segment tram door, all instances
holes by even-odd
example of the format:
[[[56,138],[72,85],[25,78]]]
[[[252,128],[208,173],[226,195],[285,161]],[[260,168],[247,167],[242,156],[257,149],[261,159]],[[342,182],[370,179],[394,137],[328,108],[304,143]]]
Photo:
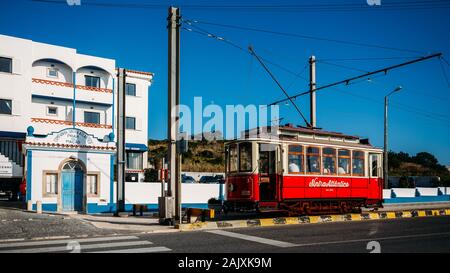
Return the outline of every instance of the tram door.
[[[381,179],[382,175],[381,158],[381,154],[369,153],[369,190],[370,188],[369,194],[369,198],[381,198],[380,194],[381,194],[383,187],[383,179]]]
[[[277,158],[278,146],[271,144],[259,144],[259,158],[258,162],[259,166],[259,189],[260,201],[275,201],[277,196]]]

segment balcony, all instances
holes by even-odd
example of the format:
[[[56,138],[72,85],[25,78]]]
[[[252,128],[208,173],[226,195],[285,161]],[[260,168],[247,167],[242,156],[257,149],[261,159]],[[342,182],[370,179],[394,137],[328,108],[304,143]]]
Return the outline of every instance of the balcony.
[[[38,135],[46,135],[52,132],[57,132],[65,128],[73,127],[73,121],[60,120],[43,118],[31,118],[31,123],[35,130],[34,133]],[[112,129],[112,125],[104,124],[89,123],[79,122],[75,122],[75,127],[79,128],[88,133],[93,135],[98,138],[101,139],[110,133]]]
[[[58,98],[67,99],[73,99],[73,91],[74,87],[72,83],[54,81],[36,78],[32,78],[32,84],[33,82],[32,89],[33,87],[32,93],[35,95]],[[76,85],[76,100],[79,101],[88,103],[90,102],[103,104],[112,105],[113,98],[112,93],[112,89],[103,88],[87,87],[89,86]]]

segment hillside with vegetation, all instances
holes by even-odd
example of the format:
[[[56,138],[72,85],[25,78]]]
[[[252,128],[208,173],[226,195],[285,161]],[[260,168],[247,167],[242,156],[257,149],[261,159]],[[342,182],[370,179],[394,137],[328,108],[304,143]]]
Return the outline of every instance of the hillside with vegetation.
[[[392,176],[408,177],[409,176],[436,176],[440,177],[440,181],[436,181],[436,186],[450,186],[450,173],[446,166],[439,164],[439,163],[435,156],[427,152],[420,152],[413,156],[409,155],[410,154],[404,152],[400,152],[396,153],[391,151],[389,154],[389,159],[388,163],[389,173]]]
[[[202,140],[204,141],[189,141],[188,148],[189,146],[188,152],[182,156],[183,171],[202,172],[224,172],[225,163],[224,144],[224,140],[210,141]],[[167,150],[168,142],[165,140],[149,140],[148,144],[149,148],[148,157],[151,164],[158,170],[161,166],[163,157],[167,156]]]

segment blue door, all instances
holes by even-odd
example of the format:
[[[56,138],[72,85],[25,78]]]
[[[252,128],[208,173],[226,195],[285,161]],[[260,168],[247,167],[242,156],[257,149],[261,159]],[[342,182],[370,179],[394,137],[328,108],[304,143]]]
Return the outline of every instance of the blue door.
[[[83,172],[79,171],[62,171],[62,205],[63,211],[82,211],[83,189]]]

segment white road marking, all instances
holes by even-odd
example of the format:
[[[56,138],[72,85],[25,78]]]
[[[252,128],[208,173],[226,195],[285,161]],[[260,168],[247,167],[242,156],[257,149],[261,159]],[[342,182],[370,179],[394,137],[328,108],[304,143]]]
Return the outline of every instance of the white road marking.
[[[236,238],[245,240],[270,245],[284,248],[289,247],[295,247],[298,245],[292,243],[275,240],[254,236],[241,234],[239,233],[230,232],[222,230],[212,230],[206,232],[234,238]]]
[[[83,238],[79,239],[75,238],[60,240],[37,241],[20,242],[12,243],[0,244],[0,249],[5,248],[19,247],[36,246],[44,245],[63,244],[67,243],[71,241],[76,241],[80,243],[87,242],[93,242],[112,241],[123,240],[138,239],[138,237],[134,236],[115,236],[111,237],[101,237],[87,238]]]
[[[170,251],[172,250],[166,247],[151,247],[149,248],[144,248],[128,249],[110,250],[105,251],[89,252],[86,253],[144,253],[159,252],[163,252]]]
[[[106,248],[121,247],[136,246],[151,245],[152,243],[148,241],[128,241],[124,242],[106,243],[97,244],[81,245],[80,248],[81,252],[84,252],[84,250]],[[68,246],[60,246],[56,247],[36,248],[24,249],[20,249],[8,250],[0,251],[0,253],[31,253],[54,252],[69,251],[71,250],[66,247]]]
[[[348,240],[334,241],[322,242],[312,243],[298,244],[297,247],[311,246],[326,245],[333,244],[354,243],[363,242],[374,241],[389,240],[408,239],[426,237],[441,236],[445,236],[450,235],[450,232],[443,232],[441,233],[434,233],[424,234],[408,235],[398,236],[382,237],[374,238],[356,239]]]

